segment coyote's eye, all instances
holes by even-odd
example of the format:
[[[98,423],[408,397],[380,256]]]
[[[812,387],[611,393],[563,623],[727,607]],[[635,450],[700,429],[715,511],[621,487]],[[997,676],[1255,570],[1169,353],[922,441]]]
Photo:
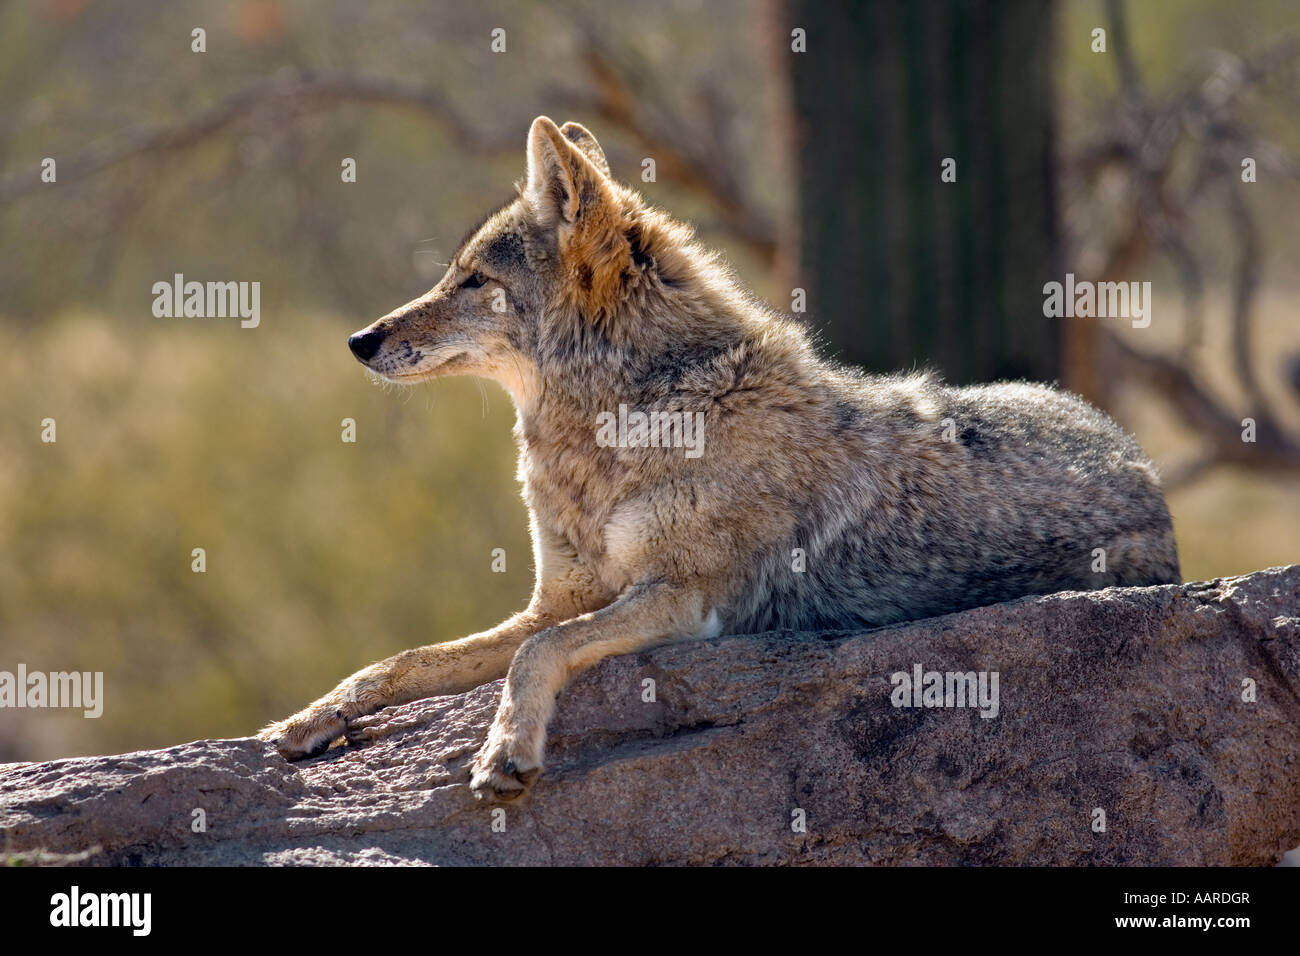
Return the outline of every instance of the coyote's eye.
[[[479,288],[486,284],[488,278],[478,271],[475,271],[461,283],[460,287],[465,288],[474,289]]]

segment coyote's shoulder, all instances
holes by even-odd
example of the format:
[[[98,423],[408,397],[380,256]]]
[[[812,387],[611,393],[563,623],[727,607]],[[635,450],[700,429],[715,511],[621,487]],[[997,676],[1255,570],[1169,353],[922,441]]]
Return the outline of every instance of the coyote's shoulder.
[[[527,178],[517,198],[491,215],[457,252],[446,276],[429,293],[387,315],[348,340],[357,358],[383,378],[406,383],[455,373],[494,377],[510,391],[518,410],[519,472],[530,514],[538,581],[528,608],[489,632],[403,654],[361,672],[297,716],[264,731],[291,757],[314,751],[347,731],[351,717],[403,700],[457,690],[509,673],[496,721],[475,765],[475,792],[502,799],[520,794],[540,769],[545,729],[555,694],[569,675],[603,657],[669,640],[777,628],[870,627],[1055,590],[1177,582],[1178,564],[1170,518],[1153,467],[1136,443],[1105,415],[1070,394],[1027,382],[953,388],[931,375],[868,376],[819,358],[801,325],[757,302],[683,226],[613,179],[596,139],[577,123],[558,127],[543,116],[529,130]]]

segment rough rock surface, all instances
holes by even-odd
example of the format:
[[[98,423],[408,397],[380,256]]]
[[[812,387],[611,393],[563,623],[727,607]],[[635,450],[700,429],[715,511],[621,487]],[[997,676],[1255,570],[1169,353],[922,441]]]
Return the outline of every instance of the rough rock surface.
[[[419,701],[369,718],[374,740],[292,766],[255,739],[214,740],[126,755],[0,765],[0,853],[47,862],[90,851],[85,863],[117,864],[1271,864],[1300,841],[1300,565],[1207,583],[1052,595],[864,633],[768,634],[670,646],[604,661],[564,690],[549,737],[547,769],[528,798],[496,815],[469,794],[467,767],[497,704],[500,681],[466,694]],[[986,720],[974,709],[892,707],[890,674],[926,670],[999,672],[999,715]],[[1242,701],[1245,678],[1255,681],[1256,702]],[[192,832],[195,809],[203,809],[207,832]],[[655,702],[642,701],[645,678],[655,681]],[[1096,807],[1105,811],[1105,832],[1093,831]],[[807,832],[791,828],[801,809]]]

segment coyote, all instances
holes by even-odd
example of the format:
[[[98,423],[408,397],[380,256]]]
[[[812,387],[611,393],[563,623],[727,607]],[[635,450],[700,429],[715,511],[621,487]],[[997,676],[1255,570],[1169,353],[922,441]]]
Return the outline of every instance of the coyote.
[[[289,760],[318,754],[349,732],[352,720],[390,705],[459,692],[505,676],[499,710],[472,767],[471,788],[480,799],[511,800],[523,795],[542,769],[546,729],[556,696],[571,676],[603,658],[677,640],[779,629],[862,629],[1060,590],[1173,583],[1181,580],[1171,521],[1152,462],[1114,422],[1079,398],[1044,385],[1021,383],[949,388],[930,373],[876,377],[818,358],[802,326],[757,302],[691,231],[612,178],[602,148],[583,126],[538,117],[527,134],[527,174],[512,199],[469,234],[436,287],[348,338],[350,349],[367,368],[387,381],[412,383],[447,375],[489,376],[507,389],[517,409],[518,472],[530,517],[537,581],[528,607],[489,631],[404,652],[363,669],[303,711],[260,732]],[[643,423],[653,414],[699,426],[698,456],[649,436]]]

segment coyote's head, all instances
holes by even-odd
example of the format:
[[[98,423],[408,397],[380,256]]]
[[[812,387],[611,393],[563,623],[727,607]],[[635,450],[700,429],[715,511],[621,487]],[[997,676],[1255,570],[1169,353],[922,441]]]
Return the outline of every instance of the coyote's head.
[[[500,380],[523,406],[544,381],[598,379],[614,365],[653,368],[662,354],[679,354],[692,343],[726,336],[720,317],[743,299],[712,256],[693,243],[690,229],[644,203],[638,193],[612,180],[603,151],[590,131],[572,121],[559,128],[546,116],[532,122],[527,145],[527,174],[514,199],[488,217],[459,247],[444,277],[425,295],[399,308],[349,338],[349,346],[362,364],[389,381],[410,383],[444,375],[477,375]]]

